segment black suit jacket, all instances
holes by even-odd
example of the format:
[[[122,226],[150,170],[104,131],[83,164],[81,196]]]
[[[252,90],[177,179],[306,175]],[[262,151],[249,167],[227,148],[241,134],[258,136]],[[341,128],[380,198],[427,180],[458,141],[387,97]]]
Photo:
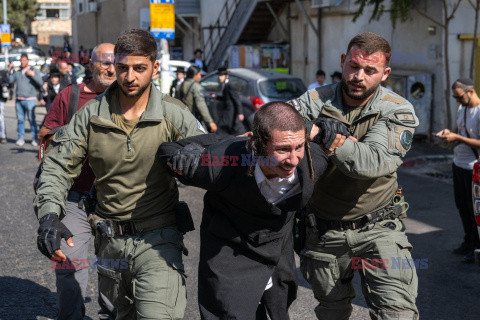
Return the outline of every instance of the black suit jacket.
[[[232,87],[230,83],[226,83],[222,91],[222,98],[219,99],[222,103],[219,104],[220,107],[218,111],[219,117],[218,127],[224,134],[231,135],[237,135],[245,133],[242,122],[238,119],[238,115],[243,113],[243,109],[240,97],[236,90]]]
[[[184,182],[206,189],[201,229],[201,238],[199,270],[199,302],[202,319],[227,319],[249,320],[254,319],[259,302],[265,294],[270,294],[277,305],[273,309],[278,311],[280,315],[274,319],[288,319],[288,306],[296,297],[297,282],[293,246],[293,229],[295,212],[306,205],[312,194],[316,180],[311,179],[306,156],[298,165],[297,170],[302,192],[275,205],[268,203],[261,193],[254,177],[247,175],[249,167],[246,162],[250,153],[246,148],[246,140],[242,138],[233,138],[209,146],[204,154],[220,158],[225,155],[230,159],[238,159],[237,164],[225,166],[209,165],[205,155],[192,179],[181,178]],[[164,162],[180,148],[192,142],[208,145],[212,142],[211,135],[203,135],[160,145],[159,154],[164,156]],[[311,149],[316,178],[321,177],[327,166],[327,157],[318,145],[311,143]],[[265,286],[271,276],[275,284],[272,289],[265,291]]]

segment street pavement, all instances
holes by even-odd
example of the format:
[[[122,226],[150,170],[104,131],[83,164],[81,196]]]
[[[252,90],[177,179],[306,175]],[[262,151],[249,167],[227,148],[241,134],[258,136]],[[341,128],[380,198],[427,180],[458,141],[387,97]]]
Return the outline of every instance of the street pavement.
[[[422,319],[480,319],[480,268],[472,264],[462,264],[459,256],[452,255],[451,250],[458,246],[462,239],[462,230],[459,217],[454,205],[452,185],[450,178],[441,175],[436,178],[411,168],[400,169],[399,180],[410,206],[406,223],[409,240],[413,245],[413,258],[423,262],[418,270],[419,282],[418,306]],[[0,242],[2,247],[0,253],[0,320],[51,319],[55,317],[56,290],[54,273],[48,260],[38,252],[36,245],[36,232],[38,224],[32,208],[33,191],[32,183],[38,164],[36,148],[28,144],[32,135],[28,131],[25,136],[27,143],[22,147],[16,147],[16,122],[13,101],[8,101],[6,108],[6,115],[8,144],[0,145]],[[192,320],[199,319],[197,304],[197,269],[199,249],[199,225],[201,216],[203,191],[189,187],[181,187],[181,199],[188,202],[194,216],[197,230],[186,235],[186,241],[190,254],[185,258],[188,292],[188,301],[185,319]],[[313,309],[316,305],[312,292],[299,273],[299,284],[298,297],[290,309],[291,319],[315,319]],[[96,319],[97,301],[96,270],[90,269],[88,295],[86,299],[87,319]],[[358,273],[354,279],[357,296],[353,301],[354,309],[351,319],[369,319],[362,293]],[[449,153],[424,143],[415,143],[411,155],[418,157],[430,154]],[[37,122],[41,122],[45,113],[44,108],[37,108]],[[88,256],[94,258],[93,248]]]

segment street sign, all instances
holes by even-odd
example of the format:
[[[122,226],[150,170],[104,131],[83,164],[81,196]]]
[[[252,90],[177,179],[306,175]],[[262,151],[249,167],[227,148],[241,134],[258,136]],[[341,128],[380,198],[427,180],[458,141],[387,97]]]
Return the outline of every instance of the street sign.
[[[150,0],[150,31],[155,39],[174,39],[175,29],[175,21],[174,4],[174,0]]]
[[[0,33],[1,47],[11,47],[11,32],[10,25],[8,24],[0,24]]]

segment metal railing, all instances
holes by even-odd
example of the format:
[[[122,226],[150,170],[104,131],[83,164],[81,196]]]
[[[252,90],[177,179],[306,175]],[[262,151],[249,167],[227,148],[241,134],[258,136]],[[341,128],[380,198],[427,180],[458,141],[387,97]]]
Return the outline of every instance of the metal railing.
[[[226,30],[230,24],[238,6],[242,0],[227,0],[225,4],[220,12],[218,17],[215,23],[207,27],[202,27],[202,32],[208,29],[209,33],[208,38],[204,37],[203,47],[205,52],[205,56],[204,58],[208,66],[212,60],[213,54],[215,50],[219,45]]]

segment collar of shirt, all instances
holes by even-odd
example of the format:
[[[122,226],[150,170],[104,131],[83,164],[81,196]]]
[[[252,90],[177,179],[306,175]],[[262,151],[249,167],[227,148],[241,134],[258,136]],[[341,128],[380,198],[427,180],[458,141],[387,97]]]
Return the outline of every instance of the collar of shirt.
[[[281,178],[277,177],[270,179],[266,177],[261,169],[259,164],[257,163],[255,167],[254,173],[254,177],[261,193],[269,203],[275,204],[287,197],[301,192],[300,184],[296,169],[292,176],[287,178]]]

